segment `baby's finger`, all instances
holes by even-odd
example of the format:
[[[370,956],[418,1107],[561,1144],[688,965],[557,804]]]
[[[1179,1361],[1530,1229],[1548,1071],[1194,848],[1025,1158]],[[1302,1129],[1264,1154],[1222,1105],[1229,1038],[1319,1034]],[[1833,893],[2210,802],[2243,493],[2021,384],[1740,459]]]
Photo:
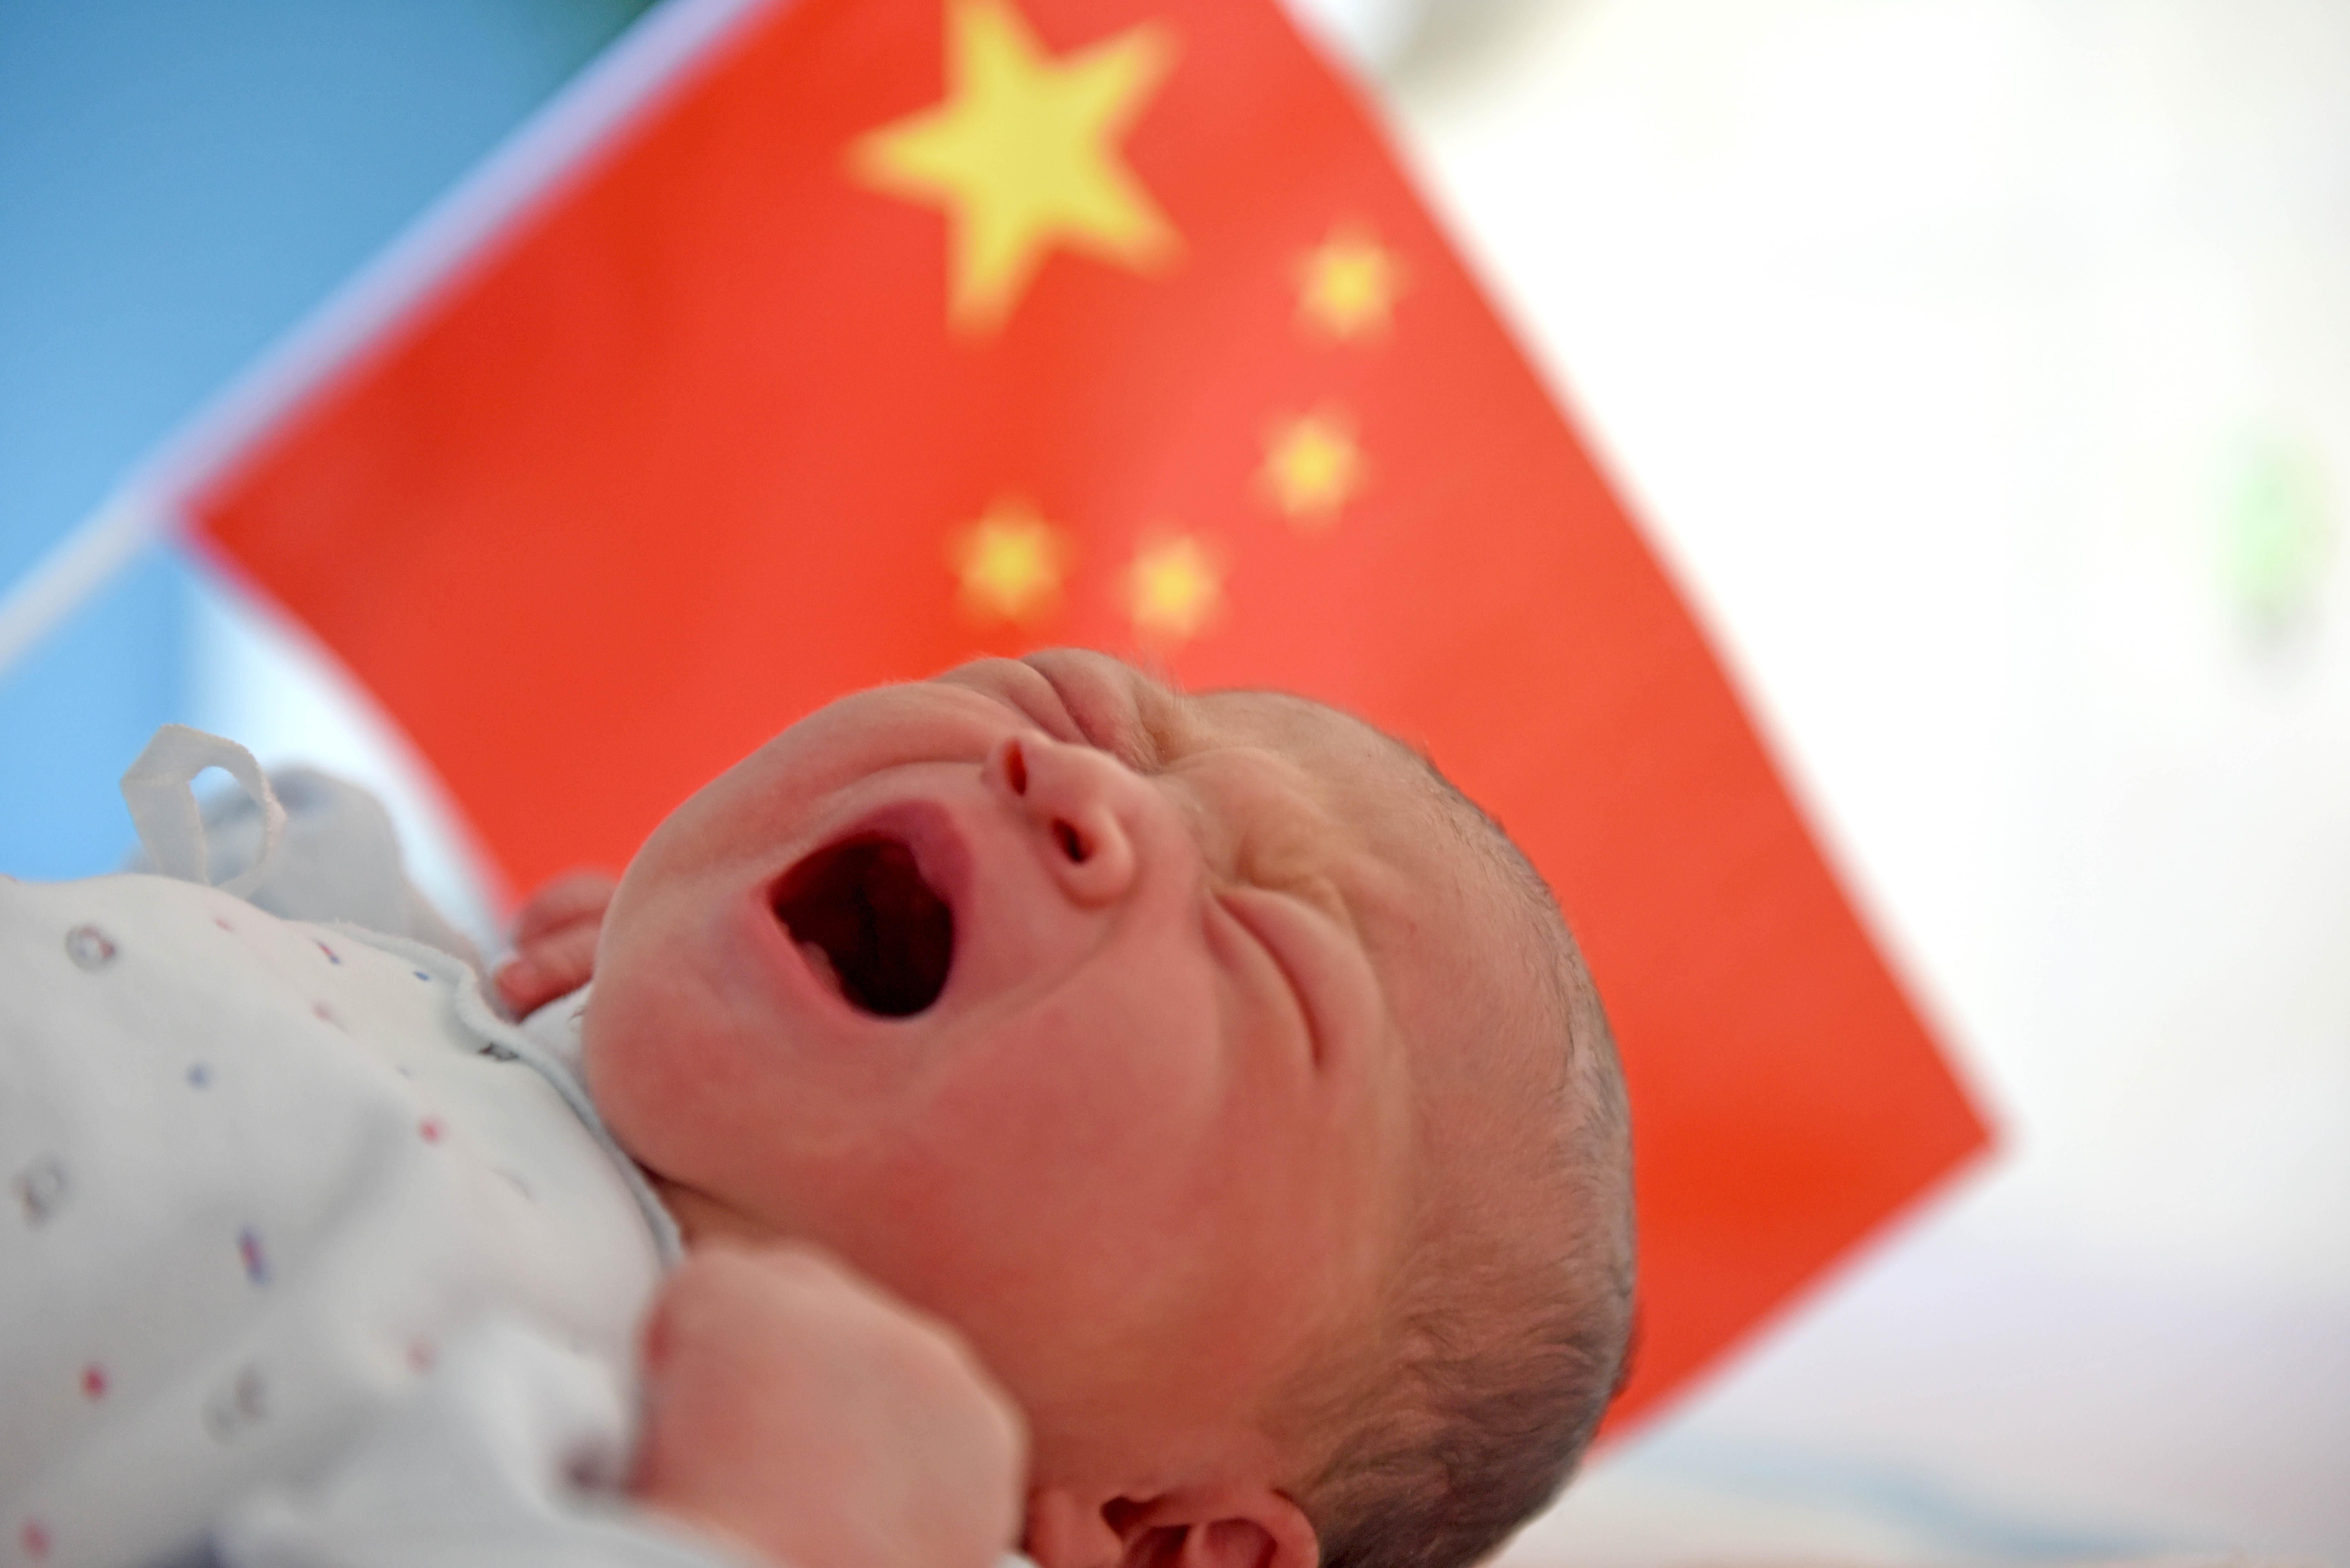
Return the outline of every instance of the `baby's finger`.
[[[524,940],[515,954],[497,970],[494,981],[502,1000],[518,1018],[584,985],[592,978],[599,925],[580,922]]]
[[[515,940],[518,948],[528,943],[533,938],[582,920],[599,922],[618,887],[617,878],[601,871],[580,869],[561,875],[541,887],[522,906],[515,917]]]

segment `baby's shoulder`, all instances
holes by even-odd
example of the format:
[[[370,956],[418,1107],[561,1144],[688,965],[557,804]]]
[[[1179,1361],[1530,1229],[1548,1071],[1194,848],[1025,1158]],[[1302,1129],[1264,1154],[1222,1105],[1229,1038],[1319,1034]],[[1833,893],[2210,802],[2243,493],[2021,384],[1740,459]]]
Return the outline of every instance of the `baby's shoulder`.
[[[216,931],[237,912],[245,912],[275,924],[286,924],[264,914],[239,898],[212,887],[151,873],[128,871],[61,881],[27,880],[0,874],[0,934],[11,940],[26,940],[70,916],[86,924],[103,918],[122,930],[151,930],[163,934],[193,930],[209,922]]]
[[[10,997],[11,1055],[47,1049],[79,1055],[102,1038],[121,1041],[126,1048],[202,1041],[222,1051],[309,1076],[369,1078],[407,1063],[474,1054],[482,1043],[465,1024],[454,993],[472,978],[458,961],[348,929],[281,919],[219,888],[153,875],[125,873],[65,882],[0,881],[0,993]]]
[[[120,873],[70,881],[41,882],[0,878],[0,973],[36,992],[60,983],[86,990],[94,977],[112,989],[191,988],[200,992],[297,987],[303,970],[338,961],[323,929],[275,917],[219,888],[145,873]]]

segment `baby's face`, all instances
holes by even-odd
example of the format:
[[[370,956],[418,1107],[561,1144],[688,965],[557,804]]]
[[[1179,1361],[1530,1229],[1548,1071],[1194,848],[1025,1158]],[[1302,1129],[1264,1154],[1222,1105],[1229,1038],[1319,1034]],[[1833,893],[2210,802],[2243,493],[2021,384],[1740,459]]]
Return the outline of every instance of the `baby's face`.
[[[1437,846],[1410,761],[1366,726],[1296,699],[1258,692],[1180,697],[1109,658],[1066,651],[965,666],[935,680],[854,694],[798,723],[691,799],[652,836],[629,868],[605,925],[587,1033],[588,1081],[617,1137],[660,1179],[691,1236],[780,1234],[814,1240],[962,1330],[1031,1414],[1040,1471],[1078,1458],[1051,1451],[1064,1432],[1106,1441],[1139,1418],[1158,1441],[1250,1407],[1301,1345],[1368,1310],[1416,1186],[1426,1075],[1410,1058],[1415,1020],[1477,968],[1471,904]]]

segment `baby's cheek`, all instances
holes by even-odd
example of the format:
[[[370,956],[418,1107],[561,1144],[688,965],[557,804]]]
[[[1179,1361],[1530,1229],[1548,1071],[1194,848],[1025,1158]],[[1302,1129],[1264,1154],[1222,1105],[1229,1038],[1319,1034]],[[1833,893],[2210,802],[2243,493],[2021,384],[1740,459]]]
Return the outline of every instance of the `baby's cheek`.
[[[1160,1105],[1139,1108],[1141,1114],[1159,1114],[1185,1121],[1210,1114],[1211,1093],[1229,1068],[1225,1043],[1232,1023],[1211,973],[1195,952],[1170,951],[1146,947],[1131,952],[1077,998],[1089,1035],[1105,1042],[1104,1057],[1139,1087],[1151,1086],[1169,1097]]]
[[[906,1218],[930,1231],[967,1233],[998,1249],[1054,1251],[1087,1227],[1133,1224],[1144,1206],[1163,1197],[1210,1100],[1207,1044],[1213,1013],[1197,996],[1105,972],[1082,971],[1003,1011],[920,1045],[932,1052],[929,1091],[913,1097],[896,1153],[908,1168],[907,1193],[931,1210]]]

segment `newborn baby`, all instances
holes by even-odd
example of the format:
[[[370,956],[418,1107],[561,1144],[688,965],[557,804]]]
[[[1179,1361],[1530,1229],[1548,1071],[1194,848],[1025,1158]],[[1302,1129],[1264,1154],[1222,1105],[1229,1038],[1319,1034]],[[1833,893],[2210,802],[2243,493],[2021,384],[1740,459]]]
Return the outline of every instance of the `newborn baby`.
[[[647,1342],[653,1399],[630,1488],[644,1506],[807,1568],[854,1568],[856,1522],[820,1517],[841,1495],[926,1516],[940,1568],[1011,1542],[1045,1568],[1185,1562],[1198,1568],[1468,1563],[1555,1492],[1593,1430],[1621,1371],[1630,1309],[1629,1161],[1620,1084],[1598,1002],[1545,888],[1496,826],[1408,749],[1342,713],[1276,692],[1176,693],[1107,657],[1060,651],[850,696],[796,724],[683,805],[639,850],[602,918],[583,1009],[585,1080],[597,1112],[681,1229],[690,1262],[670,1279]],[[518,996],[575,976],[594,900],[504,978]],[[866,1447],[837,1435],[865,1419],[858,1385],[825,1386],[825,1358],[900,1373],[872,1394]],[[856,1272],[845,1274],[777,1244],[820,1247]],[[1000,1386],[1027,1434],[989,1416]],[[986,1372],[941,1351],[941,1322]]]

